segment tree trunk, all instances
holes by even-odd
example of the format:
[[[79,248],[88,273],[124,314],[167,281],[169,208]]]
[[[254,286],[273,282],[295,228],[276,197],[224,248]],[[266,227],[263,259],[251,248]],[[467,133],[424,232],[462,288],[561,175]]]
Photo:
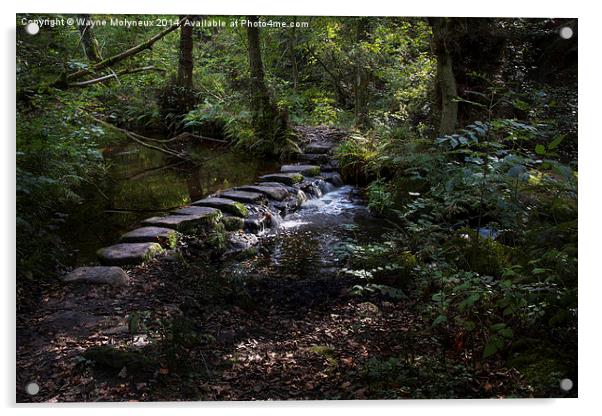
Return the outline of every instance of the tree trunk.
[[[258,27],[251,26],[247,26],[248,48],[251,80],[250,84],[252,119],[252,124],[256,136],[261,139],[270,141],[275,143],[281,137],[278,137],[279,133],[283,133],[282,128],[286,129],[286,117],[282,117],[272,100],[264,79],[264,72],[262,60],[259,33]],[[248,16],[249,22],[258,22],[258,16]]]
[[[437,81],[441,96],[441,115],[439,129],[439,135],[452,134],[457,129],[458,109],[458,104],[455,100],[458,95],[456,81],[453,69],[452,57],[447,42],[450,36],[449,23],[449,18],[429,18],[429,22],[432,28],[433,35],[432,40],[432,47],[437,60]]]
[[[192,91],[193,85],[193,37],[192,39],[193,28],[188,19],[185,19],[180,28],[180,36],[179,59],[177,81],[177,85]],[[181,16],[182,19],[185,16]]]
[[[78,17],[78,29],[80,33],[80,36],[86,58],[91,62],[97,63],[102,60],[102,57],[99,50],[99,45],[94,34],[92,26],[89,24],[90,20],[90,14],[79,14]]]
[[[356,125],[364,127],[370,124],[367,116],[368,92],[368,74],[363,61],[360,43],[367,39],[369,26],[368,19],[364,18],[359,18],[357,21],[356,34],[356,46],[358,49],[355,57],[356,61],[355,70],[355,80],[354,84],[355,94],[355,115]]]
[[[291,34],[288,39],[289,43],[288,48],[291,64],[293,88],[294,91],[297,91],[298,85],[298,68],[296,56],[296,30],[294,26],[291,31]],[[296,25],[296,18],[295,16],[294,21]]]

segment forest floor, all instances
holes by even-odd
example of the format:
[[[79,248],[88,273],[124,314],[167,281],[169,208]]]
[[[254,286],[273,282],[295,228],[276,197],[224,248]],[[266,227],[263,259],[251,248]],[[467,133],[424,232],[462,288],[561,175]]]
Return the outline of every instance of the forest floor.
[[[430,339],[414,331],[422,326],[408,301],[393,302],[373,297],[370,302],[349,293],[349,280],[334,280],[311,276],[304,281],[267,279],[250,282],[244,290],[218,276],[209,277],[205,270],[164,259],[155,259],[130,271],[131,283],[124,289],[104,287],[57,287],[47,293],[38,309],[18,321],[17,394],[19,402],[203,400],[364,399],[427,397],[445,397],[444,384],[457,382],[464,372],[459,368],[443,369],[435,364],[441,353]],[[528,397],[528,388],[522,387],[516,370],[481,368],[482,378],[465,380],[467,397],[502,397],[517,388]],[[141,350],[151,363],[149,371],[127,372],[131,357],[99,367],[82,357],[86,349],[101,345]],[[190,343],[185,330],[175,331],[173,325],[167,337],[164,322],[173,322],[174,316],[192,323],[195,333],[203,334]],[[32,381],[40,386],[39,394],[31,397],[23,389]],[[131,320],[132,315],[143,317],[138,327],[133,330]]]

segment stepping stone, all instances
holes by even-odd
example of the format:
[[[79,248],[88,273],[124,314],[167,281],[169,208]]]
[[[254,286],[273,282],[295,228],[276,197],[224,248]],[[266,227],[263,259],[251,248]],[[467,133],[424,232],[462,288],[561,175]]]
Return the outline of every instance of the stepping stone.
[[[92,267],[79,267],[62,277],[62,281],[68,283],[102,284],[114,286],[123,286],[127,284],[128,280],[128,276],[122,268],[113,266],[94,266]]]
[[[156,242],[167,248],[174,248],[178,238],[178,233],[174,230],[169,228],[150,226],[142,227],[131,231],[121,236],[121,241],[128,243],[151,242]]]
[[[143,220],[142,225],[147,226],[167,228],[173,229],[183,233],[194,233],[200,228],[205,227],[221,219],[221,214],[220,210],[207,208],[199,213],[187,215],[170,215],[162,217],[154,217]]]
[[[224,197],[236,201],[253,204],[260,204],[264,202],[265,198],[262,193],[245,191],[246,190],[226,190],[220,194],[220,197]]]
[[[321,154],[325,154],[329,152],[334,146],[333,144],[321,143],[315,143],[311,144],[308,144],[304,149],[305,153]]]
[[[327,163],[330,161],[330,157],[326,154],[299,154],[297,157],[298,160],[306,162],[319,163]]]
[[[225,198],[215,197],[210,197],[192,203],[192,205],[197,206],[212,207],[220,210],[243,218],[248,216],[248,210],[242,203]]]
[[[286,188],[280,186],[258,185],[250,185],[248,186],[244,186],[236,188],[241,190],[261,193],[265,195],[271,199],[280,201],[284,199],[289,193]]]
[[[322,177],[327,181],[338,187],[343,186],[344,183],[340,174],[336,172],[323,172],[319,175]]]
[[[281,168],[281,172],[288,173],[294,172],[295,173],[300,173],[305,176],[316,176],[320,174],[320,167],[316,165],[283,165]]]
[[[103,248],[97,251],[97,255],[102,265],[116,266],[140,264],[156,256],[164,251],[159,243],[121,243]]]
[[[294,172],[288,173],[279,173],[264,175],[259,178],[261,182],[277,182],[282,183],[288,185],[293,185],[302,181],[303,179],[302,174]]]
[[[187,206],[172,212],[172,214],[177,215],[201,216],[203,216],[207,214],[211,215],[216,213],[216,208],[205,207],[191,206]]]

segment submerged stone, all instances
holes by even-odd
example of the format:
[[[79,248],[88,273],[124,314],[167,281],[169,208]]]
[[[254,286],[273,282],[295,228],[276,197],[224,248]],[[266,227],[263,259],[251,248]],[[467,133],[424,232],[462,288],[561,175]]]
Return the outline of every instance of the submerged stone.
[[[210,197],[195,202],[191,205],[197,206],[210,207],[215,208],[220,210],[240,217],[244,217],[248,216],[248,209],[241,203],[230,199],[217,197]]]
[[[128,277],[126,273],[122,268],[113,266],[93,266],[91,267],[79,267],[62,277],[63,282],[70,283],[102,284],[105,284],[113,286],[121,286],[126,285],[128,281]]]
[[[178,233],[173,229],[162,227],[149,226],[143,227],[131,231],[121,236],[121,241],[127,243],[150,242],[156,242],[167,248],[174,248],[178,239]]]
[[[302,181],[303,179],[303,175],[299,173],[295,172],[291,172],[287,173],[283,172],[284,173],[277,173],[265,175],[259,178],[261,182],[277,182],[282,183],[288,185],[293,185]]]
[[[132,265],[142,263],[156,256],[164,251],[160,244],[156,243],[119,243],[108,247],[102,248],[97,251],[97,255],[100,261],[104,265],[118,266],[125,265]]]
[[[288,173],[292,172],[296,173],[300,173],[305,176],[316,176],[320,174],[320,167],[316,165],[283,165],[281,168],[281,172]]]
[[[226,198],[236,201],[245,203],[256,204],[261,204],[266,199],[262,193],[254,192],[243,190],[228,190],[221,193],[220,196]]]
[[[276,186],[264,185],[253,185],[238,187],[237,189],[248,191],[257,192],[261,193],[265,195],[269,198],[275,200],[280,201],[287,197],[289,193],[287,189],[281,186],[281,184],[277,184]]]

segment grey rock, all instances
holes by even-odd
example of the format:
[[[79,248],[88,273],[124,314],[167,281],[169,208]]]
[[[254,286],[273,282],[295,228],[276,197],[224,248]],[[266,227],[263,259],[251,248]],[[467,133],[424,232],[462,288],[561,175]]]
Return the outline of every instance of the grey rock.
[[[163,249],[159,243],[120,243],[108,247],[102,248],[96,252],[101,264],[105,265],[118,266],[139,264],[150,259],[163,252]]]
[[[216,213],[216,209],[208,207],[190,206],[186,206],[172,212],[172,214],[177,215],[190,215],[194,216],[203,215],[210,215]]]
[[[192,203],[192,205],[197,206],[212,207],[231,214],[241,217],[246,217],[248,214],[248,210],[242,203],[235,201],[231,199],[216,197],[210,197]]]
[[[344,183],[340,174],[336,172],[323,172],[319,175],[322,177],[327,181],[331,183],[337,187],[343,186]]]
[[[261,193],[265,195],[269,198],[274,200],[281,201],[289,195],[289,191],[285,188],[281,186],[259,185],[250,185],[236,188],[241,190]]]
[[[288,173],[300,173],[305,176],[317,176],[320,172],[320,167],[316,165],[283,165],[281,168],[281,172]]]
[[[298,161],[308,162],[316,164],[321,163],[319,164],[324,164],[329,162],[330,161],[330,157],[326,154],[319,154],[308,153],[304,154],[301,154],[297,156]]]
[[[128,282],[128,276],[122,268],[113,266],[93,266],[89,267],[79,267],[62,277],[62,281],[68,283],[102,284],[114,286],[125,286]]]
[[[146,227],[142,227],[131,231],[121,236],[121,241],[127,243],[152,242],[156,242],[167,248],[174,248],[178,238],[178,233],[173,229],[161,227],[148,226]]]
[[[173,229],[183,233],[193,233],[217,221],[221,218],[221,212],[215,208],[210,210],[205,210],[201,213],[186,215],[170,215],[162,217],[156,217],[148,218],[141,223],[146,226],[161,227]]]
[[[303,179],[302,174],[295,172],[291,172],[289,173],[279,173],[264,175],[259,178],[261,182],[277,182],[282,183],[288,185],[293,185],[302,181]]]
[[[334,146],[334,144],[326,143],[311,143],[307,145],[306,145],[304,149],[304,153],[323,154],[325,154],[331,151],[331,150]]]
[[[264,193],[255,192],[244,190],[227,190],[220,193],[220,197],[227,198],[236,201],[244,203],[256,204],[260,204],[265,201]]]

